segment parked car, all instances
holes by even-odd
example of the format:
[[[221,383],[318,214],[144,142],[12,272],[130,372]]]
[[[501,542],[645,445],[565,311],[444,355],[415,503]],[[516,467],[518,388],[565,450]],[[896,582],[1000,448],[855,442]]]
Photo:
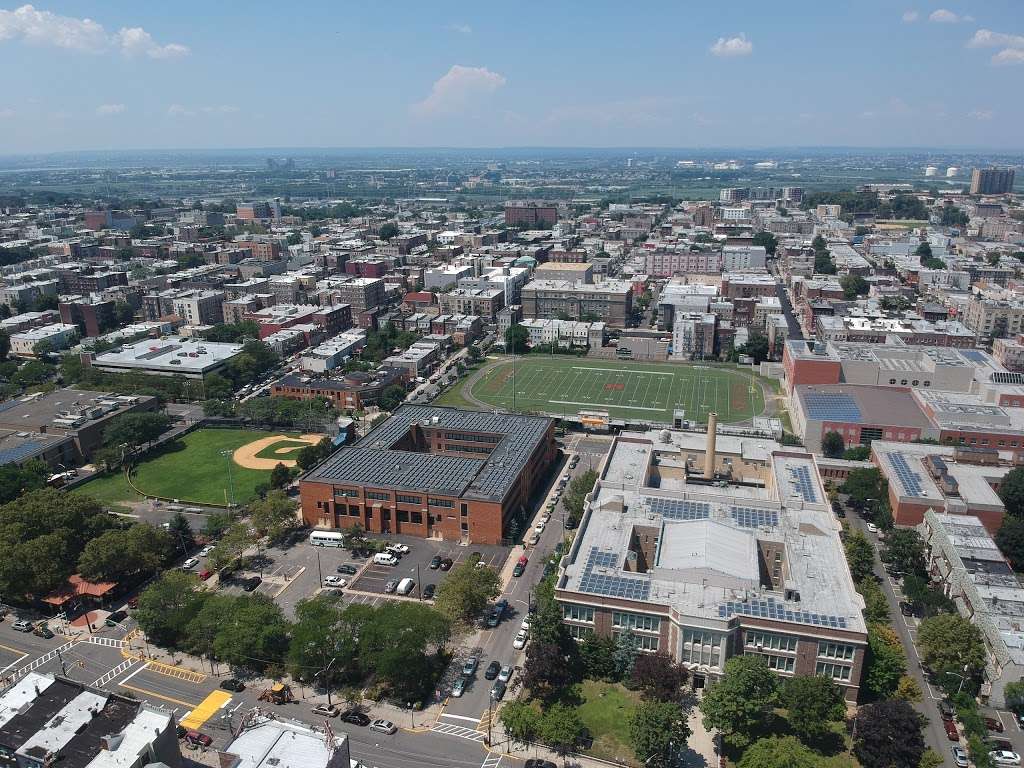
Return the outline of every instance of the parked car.
[[[384,589],[384,593],[390,594],[395,592],[398,586],[398,580],[390,580],[386,582]]]
[[[245,690],[245,686],[244,683],[236,678],[229,678],[224,680],[220,683],[220,687],[228,691],[239,692]]]
[[[324,584],[328,586],[335,587],[342,587],[346,586],[347,582],[345,579],[340,576],[334,575],[329,575],[324,580]]]
[[[517,562],[513,569],[512,576],[517,578],[522,576],[525,570],[525,567],[521,563]]]
[[[951,746],[951,752],[955,765],[959,768],[968,768],[969,764],[966,751],[958,744]]]
[[[1006,750],[995,750],[988,754],[997,765],[1006,766],[1019,766],[1022,760],[1017,752]]]
[[[357,574],[358,570],[356,567],[350,564],[342,564],[337,567],[337,573],[342,574],[349,575],[353,575]]]
[[[243,590],[247,592],[251,592],[258,588],[262,582],[262,578],[258,576],[253,576],[246,580],[243,584]]]
[[[20,620],[12,623],[12,629],[21,632],[28,633],[33,631],[33,626],[31,622],[26,620]]]
[[[528,634],[526,630],[520,630],[515,637],[513,643],[513,649],[520,650],[524,648],[527,642]]]
[[[1004,733],[1004,726],[1001,720],[997,718],[986,717],[984,719],[986,727],[990,731],[1000,733]]]
[[[507,599],[503,598],[497,601],[494,606],[494,610],[498,612],[499,619],[505,618],[504,617],[507,612],[509,607],[509,603]]]
[[[912,617],[914,614],[913,606],[905,601],[900,601],[899,604],[900,613],[906,617]]]
[[[409,546],[405,544],[395,542],[388,544],[385,548],[385,550],[394,554],[404,555],[409,554],[411,550]]]
[[[341,715],[341,720],[348,723],[363,727],[367,727],[371,721],[370,717],[364,713],[354,709],[347,711]]]
[[[875,523],[871,522],[867,522],[866,525],[867,530],[872,533],[878,533],[879,529]]]
[[[199,555],[201,557],[205,557],[209,555],[214,549],[214,545],[206,545],[200,550]]]
[[[507,684],[510,680],[513,674],[513,669],[511,665],[503,665],[499,671],[498,680]]]
[[[423,599],[430,600],[428,599],[433,599],[437,587],[433,584],[428,584],[423,588],[422,595]]]
[[[499,680],[493,684],[490,693],[491,699],[495,701],[499,701],[503,699],[507,689],[507,684]]]
[[[213,741],[211,737],[208,735],[195,730],[187,730],[184,740],[189,743],[197,746],[208,747],[212,746]]]
[[[331,718],[335,717],[339,714],[339,710],[337,706],[333,705],[319,704],[312,709],[312,714],[319,716]]]
[[[459,677],[452,686],[451,696],[457,698],[463,695],[467,686],[467,678]]]
[[[193,557],[194,558],[188,558],[182,565],[182,570],[190,570],[196,567],[199,563],[198,559]]]
[[[429,562],[428,567],[434,570],[438,569],[441,565],[442,559],[440,555],[435,555]]]
[[[522,620],[520,627],[521,631],[528,631],[530,627],[530,619],[528,615],[527,617]]]
[[[464,662],[461,673],[463,677],[472,677],[475,673],[480,659],[476,656],[471,656]]]
[[[112,612],[108,615],[105,621],[106,626],[110,627],[114,627],[124,621],[128,616],[127,612],[121,610]]]
[[[944,721],[953,721],[955,716],[955,711],[950,702],[945,699],[939,700],[938,708],[940,712],[941,718]]]
[[[997,750],[1013,751],[1013,746],[1011,742],[1006,739],[1000,738],[992,738],[988,740],[989,746]]]
[[[134,596],[127,601],[127,607],[131,609],[138,609],[139,600],[138,596]]]
[[[440,570],[445,571],[449,571],[452,567],[454,563],[451,558],[443,558],[440,563]]]
[[[526,759],[524,768],[557,768],[555,763],[547,760],[536,758]]]
[[[498,677],[498,675],[501,669],[501,664],[497,661],[492,661],[485,670],[484,677],[488,680],[493,680]]]
[[[33,634],[44,639],[52,639],[55,635],[44,621],[34,627]]]
[[[529,546],[536,546],[540,539],[540,534],[534,530],[527,539],[525,543]]]
[[[950,741],[959,741],[960,737],[957,727],[954,721],[950,720],[943,720],[943,726]]]
[[[373,721],[369,727],[370,730],[372,730],[389,735],[394,734],[397,730],[397,728],[393,722],[385,719],[378,719]]]

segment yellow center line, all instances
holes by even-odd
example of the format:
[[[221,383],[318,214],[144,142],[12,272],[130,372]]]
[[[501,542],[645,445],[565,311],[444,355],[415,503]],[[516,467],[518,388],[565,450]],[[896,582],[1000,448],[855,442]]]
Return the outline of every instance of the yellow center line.
[[[143,688],[125,684],[119,683],[119,687],[142,693],[151,696],[185,707],[192,709],[197,708],[198,704],[177,699]]]
[[[17,654],[20,656],[25,656],[29,653],[20,649],[5,645],[0,644],[0,648]]]

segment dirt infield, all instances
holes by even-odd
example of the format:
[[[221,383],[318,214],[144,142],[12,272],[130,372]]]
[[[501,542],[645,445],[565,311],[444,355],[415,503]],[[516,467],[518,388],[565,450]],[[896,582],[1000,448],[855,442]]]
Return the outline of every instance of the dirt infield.
[[[257,454],[278,442],[287,441],[294,443],[300,442],[312,445],[318,444],[324,435],[319,434],[308,434],[299,436],[276,435],[253,441],[235,450],[232,456],[235,463],[242,467],[259,470],[272,470],[279,462],[287,467],[295,466],[296,462],[294,459],[283,458],[259,458]],[[286,454],[293,453],[300,450],[302,446],[293,444],[275,451],[275,453]]]

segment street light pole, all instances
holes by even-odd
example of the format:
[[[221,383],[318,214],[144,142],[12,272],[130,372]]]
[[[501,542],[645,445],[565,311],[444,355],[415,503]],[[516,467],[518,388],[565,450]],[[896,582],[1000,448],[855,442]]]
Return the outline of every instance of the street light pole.
[[[323,579],[321,565],[320,553],[319,548],[316,548],[317,565],[318,569],[319,582],[321,589],[323,586]]]

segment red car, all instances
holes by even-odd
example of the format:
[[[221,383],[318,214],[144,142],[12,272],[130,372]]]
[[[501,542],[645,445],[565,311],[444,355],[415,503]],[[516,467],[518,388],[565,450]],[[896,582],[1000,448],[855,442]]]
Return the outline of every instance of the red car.
[[[185,733],[184,739],[185,741],[194,745],[205,747],[209,747],[212,745],[213,741],[211,737],[198,731],[190,730]]]
[[[208,579],[212,576],[212,571],[208,570],[203,570],[198,573],[198,577],[204,581]]]
[[[944,720],[943,723],[945,730],[950,741],[960,741],[960,736],[957,727],[954,721]]]
[[[522,566],[525,567],[528,563],[528,557],[524,554],[518,559],[517,564]]]

